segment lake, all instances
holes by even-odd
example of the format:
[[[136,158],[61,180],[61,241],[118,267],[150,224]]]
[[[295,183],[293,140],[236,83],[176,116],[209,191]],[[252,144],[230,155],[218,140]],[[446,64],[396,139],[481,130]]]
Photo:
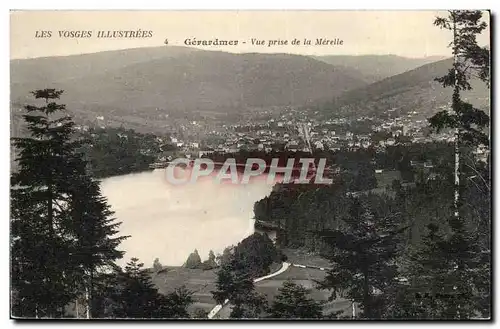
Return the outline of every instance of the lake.
[[[250,184],[217,184],[210,176],[193,184],[179,185],[175,186],[168,183],[165,177],[165,170],[158,169],[154,171],[131,174],[103,179],[101,185],[102,193],[107,198],[118,221],[123,222],[120,227],[121,235],[132,235],[121,244],[119,249],[126,252],[124,258],[117,263],[123,265],[132,257],[136,257],[147,266],[151,266],[157,256],[163,265],[182,265],[190,253],[197,249],[202,259],[207,259],[210,249],[219,254],[226,247],[237,243],[254,232],[254,203],[270,194],[273,186],[262,180],[252,180]]]

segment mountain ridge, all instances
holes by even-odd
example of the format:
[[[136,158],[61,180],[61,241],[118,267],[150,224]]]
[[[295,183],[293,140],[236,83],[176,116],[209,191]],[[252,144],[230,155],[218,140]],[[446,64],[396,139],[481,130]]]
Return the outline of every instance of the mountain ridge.
[[[343,94],[333,98],[331,102],[321,105],[325,109],[335,108],[338,113],[356,113],[356,115],[376,115],[390,108],[396,108],[403,113],[407,113],[416,109],[420,109],[424,112],[430,114],[437,112],[438,108],[451,104],[452,89],[443,87],[435,78],[443,76],[452,68],[453,62],[452,57],[438,62],[430,63],[401,74],[395,75],[365,86],[348,91]],[[461,92],[463,100],[471,102],[475,106],[488,111],[490,106],[490,91],[482,81],[474,78],[470,81],[472,89]]]
[[[382,80],[388,77],[400,74],[430,63],[439,61],[448,58],[443,56],[430,56],[418,58],[412,58],[389,54],[385,55],[337,55],[315,56],[313,57],[332,65],[349,67],[357,70],[363,73],[367,81],[371,83]]]
[[[100,107],[104,110],[112,108],[117,111],[121,109],[133,109],[139,111],[146,108],[161,108],[171,111],[211,110],[249,107],[306,104],[319,99],[327,99],[346,91],[366,84],[361,75],[349,68],[335,67],[307,56],[284,54],[268,54],[252,53],[238,54],[207,51],[184,47],[152,47],[59,57],[49,57],[11,61],[11,100],[15,103],[24,103],[30,90],[50,87],[67,90],[64,96],[68,107],[85,104],[87,109],[98,111],[95,107]]]

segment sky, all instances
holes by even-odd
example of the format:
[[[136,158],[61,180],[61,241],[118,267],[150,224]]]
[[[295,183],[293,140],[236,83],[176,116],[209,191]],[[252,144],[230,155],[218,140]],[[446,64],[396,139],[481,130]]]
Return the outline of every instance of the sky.
[[[225,51],[239,53],[251,52],[272,53],[288,53],[308,55],[344,55],[391,54],[408,57],[451,56],[451,51],[447,46],[451,37],[450,33],[433,25],[434,17],[446,15],[446,12],[432,11],[12,11],[10,15],[10,49],[11,59],[17,59],[52,56],[62,56],[111,50],[143,47],[164,46],[165,39],[169,40],[169,45],[186,46],[185,39],[208,40],[238,40],[238,45],[226,46],[197,46],[201,49]],[[97,38],[98,31],[139,31],[151,31],[151,37],[137,38]],[[59,36],[59,31],[91,31],[93,36],[84,38],[65,38]],[[481,45],[489,45],[489,29],[477,39]],[[337,45],[314,45],[318,38],[336,41]],[[289,41],[286,45],[269,45],[269,40]],[[36,38],[43,31],[51,31],[51,38]],[[263,40],[265,45],[252,45],[252,39]],[[312,45],[303,45],[304,38],[312,41]],[[290,44],[294,38],[302,43],[298,45]],[[486,12],[483,17],[488,17]]]

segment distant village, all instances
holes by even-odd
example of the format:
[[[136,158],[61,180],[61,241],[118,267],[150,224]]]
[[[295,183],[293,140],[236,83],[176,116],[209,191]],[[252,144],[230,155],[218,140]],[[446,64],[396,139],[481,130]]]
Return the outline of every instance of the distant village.
[[[438,134],[429,132],[428,114],[416,110],[401,114],[394,108],[387,109],[379,116],[339,117],[325,120],[320,118],[317,111],[306,108],[285,107],[278,109],[266,109],[244,114],[238,122],[216,124],[199,120],[183,120],[172,125],[167,135],[158,137],[158,142],[189,158],[202,156],[212,153],[235,153],[242,150],[271,152],[281,150],[310,152],[315,149],[335,151],[343,149],[350,151],[373,148],[377,152],[384,152],[387,146],[408,145],[413,143],[454,142],[454,131],[444,131]],[[479,147],[475,152],[479,159],[486,161],[487,155],[486,148]],[[97,125],[104,128],[107,124],[106,116],[96,116]],[[168,152],[158,157],[158,161],[167,161],[169,157]],[[78,125],[78,129],[87,130],[89,125]],[[437,112],[446,109],[450,104],[438,107]],[[305,134],[309,135],[310,146],[306,141]],[[201,131],[205,132],[202,137],[198,137]]]

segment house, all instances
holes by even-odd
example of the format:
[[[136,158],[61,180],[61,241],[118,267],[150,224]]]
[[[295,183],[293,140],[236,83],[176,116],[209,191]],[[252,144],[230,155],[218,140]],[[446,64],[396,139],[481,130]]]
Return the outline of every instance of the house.
[[[291,141],[285,145],[285,149],[290,151],[294,151],[294,152],[298,150],[298,143],[295,141]]]
[[[323,150],[324,148],[324,146],[322,142],[320,141],[316,141],[314,144],[314,146],[315,148]]]
[[[390,146],[394,145],[396,141],[395,140],[394,138],[388,138],[386,141],[386,145]]]
[[[434,167],[432,161],[426,161],[423,166],[425,167],[423,168],[432,168]]]

